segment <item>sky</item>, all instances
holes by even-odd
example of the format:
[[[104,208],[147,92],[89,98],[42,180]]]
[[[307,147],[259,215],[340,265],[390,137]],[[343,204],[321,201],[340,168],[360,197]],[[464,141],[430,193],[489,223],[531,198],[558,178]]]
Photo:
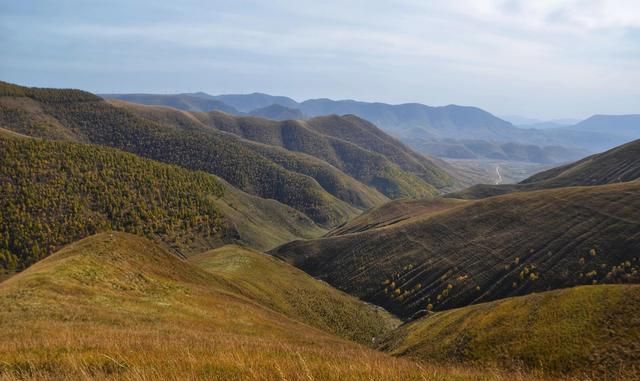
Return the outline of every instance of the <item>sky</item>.
[[[301,100],[312,98],[353,99],[391,103],[418,102],[434,106],[453,104],[478,106],[498,115],[520,115],[540,119],[583,118],[593,114],[619,114],[640,113],[640,0],[535,0],[441,0],[369,1],[331,0],[320,1],[288,0],[178,1],[0,0],[0,80],[29,86],[79,88],[97,93],[122,93],[133,92],[166,93],[203,91],[211,94],[263,92]]]

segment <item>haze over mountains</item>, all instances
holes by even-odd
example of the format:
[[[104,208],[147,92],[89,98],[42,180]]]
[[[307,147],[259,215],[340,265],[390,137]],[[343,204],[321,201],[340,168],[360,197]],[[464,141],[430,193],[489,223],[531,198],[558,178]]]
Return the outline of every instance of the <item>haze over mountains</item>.
[[[478,108],[453,105],[441,107],[432,107],[416,103],[395,105],[347,100],[313,99],[297,102],[291,98],[260,93],[211,96],[203,92],[188,94],[145,96],[109,94],[104,97],[113,98],[148,104],[163,104],[193,111],[194,97],[223,104],[212,104],[210,109],[205,102],[199,111],[217,110],[239,115],[248,113],[278,120],[320,116],[334,114],[338,115],[353,114],[369,121],[402,140],[416,150],[423,153],[444,158],[461,159],[488,159],[548,164],[572,161],[593,153],[608,149],[640,136],[640,131],[635,127],[640,119],[640,115],[611,116],[597,115],[578,123],[568,120],[517,127],[512,124]]]
[[[432,380],[546,381],[567,378],[632,380],[640,364],[638,307],[640,267],[640,140],[634,140],[638,116],[595,116],[573,126],[540,131],[519,128],[478,108],[455,106],[394,105],[321,99],[302,102],[261,94],[212,96],[202,93],[171,95],[137,94],[100,97],[82,90],[31,88],[0,81],[0,321],[8,322],[0,341],[0,377],[52,380],[87,377],[98,379],[197,379],[280,380]],[[478,177],[454,163],[418,153],[410,146],[469,151],[476,162],[487,160],[500,178],[508,161],[546,163],[565,161],[572,152],[585,156],[589,148],[531,144],[572,138],[575,144],[593,144],[590,149],[621,139],[625,144],[532,175],[517,184],[479,184]]]

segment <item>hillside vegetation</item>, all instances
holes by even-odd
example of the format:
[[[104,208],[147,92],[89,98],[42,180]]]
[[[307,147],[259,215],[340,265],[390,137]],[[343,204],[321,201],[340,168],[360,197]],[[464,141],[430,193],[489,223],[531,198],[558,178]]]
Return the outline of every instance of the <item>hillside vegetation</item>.
[[[234,134],[243,138],[266,144],[282,147],[290,151],[305,153],[320,159],[334,166],[363,183],[372,187],[391,198],[406,197],[429,196],[436,194],[436,189],[428,182],[422,179],[415,174],[403,171],[397,164],[390,160],[393,156],[386,156],[375,151],[365,148],[350,141],[319,133],[308,126],[311,122],[289,120],[280,122],[256,118],[235,117],[215,112],[204,114],[193,114],[203,123],[216,129]],[[334,126],[345,122],[339,117],[335,117]],[[423,168],[423,177],[429,177]],[[430,180],[440,180],[434,177]],[[367,138],[363,135],[363,141]],[[442,187],[440,181],[438,185]]]
[[[417,216],[388,226],[356,233],[305,241],[295,241],[275,249],[271,253],[282,258],[342,290],[379,305],[406,318],[419,311],[448,309],[505,297],[584,284],[640,282],[640,222],[637,212],[640,208],[640,181],[602,186],[563,188],[542,191],[517,193],[475,201],[468,201],[462,205],[436,212],[427,210],[425,216]]]
[[[140,116],[123,107],[116,107],[91,94],[75,90],[59,90],[28,88],[2,83],[0,94],[12,95],[7,102],[5,97],[0,97],[0,102],[5,106],[19,98],[35,101],[47,118],[55,120],[59,139],[71,138],[78,141],[113,147],[156,160],[179,165],[192,170],[201,170],[218,175],[241,190],[266,198],[275,199],[304,213],[318,223],[327,226],[332,226],[345,220],[357,213],[357,209],[327,193],[315,180],[307,176],[287,170],[264,157],[244,147],[238,139],[193,122],[189,124],[180,123],[166,124]],[[30,136],[50,138],[51,130],[42,126],[31,109],[11,106],[14,111],[22,116],[23,124],[0,120],[0,125],[7,129]]]
[[[258,248],[267,249],[297,237],[312,237],[322,234],[322,230],[304,215],[273,200],[265,200],[243,193],[205,172],[192,172],[176,166],[156,162],[114,149],[81,144],[30,139],[0,137],[0,211],[0,267],[7,269],[22,269],[65,244],[101,231],[112,229],[130,232],[160,240],[165,247],[180,255],[187,255],[220,245],[224,242],[242,242]]]
[[[368,345],[398,325],[399,321],[383,310],[363,303],[353,297],[336,290],[325,283],[317,280],[298,269],[271,256],[235,245],[229,245],[191,257],[189,262],[229,282],[229,288],[235,292],[283,314],[342,337]]]
[[[148,380],[152,379],[229,380],[344,380],[348,381],[383,380],[476,380],[499,381],[511,379],[494,372],[488,375],[458,367],[436,367],[394,358],[329,334],[289,318],[229,289],[229,281],[182,261],[145,239],[122,233],[103,233],[69,245],[60,251],[0,284],[0,321],[4,322],[0,335],[0,380]],[[534,380],[520,375],[517,380]],[[359,324],[355,317],[348,324]]]
[[[638,373],[637,365],[640,361],[640,286],[616,285],[608,286],[583,286],[506,299],[435,313],[403,326],[386,339],[382,347],[395,355],[429,361],[462,363],[518,369],[523,367],[541,369],[548,373],[572,374],[582,379],[635,379]]]
[[[636,140],[602,153],[590,156],[574,163],[550,169],[531,176],[518,184],[496,185],[477,185],[455,193],[450,193],[445,197],[473,199],[482,198],[518,191],[526,191],[573,186],[584,186],[609,184],[632,181],[640,179],[640,140]]]

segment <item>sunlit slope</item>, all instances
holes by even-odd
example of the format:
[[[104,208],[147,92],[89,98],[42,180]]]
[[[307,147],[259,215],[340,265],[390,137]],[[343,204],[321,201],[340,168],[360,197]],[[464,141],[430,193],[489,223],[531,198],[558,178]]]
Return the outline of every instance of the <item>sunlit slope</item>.
[[[234,291],[286,315],[342,337],[369,345],[382,335],[399,324],[398,320],[382,309],[366,304],[315,279],[298,269],[271,256],[235,245],[228,245],[193,257],[188,260],[199,267],[214,274],[218,277],[227,280]]]
[[[357,233],[305,241],[294,241],[270,252],[343,290],[406,317],[425,309],[443,310],[515,295],[585,284],[631,282],[640,282],[640,181],[602,186],[563,188],[541,191],[518,193],[469,202],[437,213],[427,213],[424,218],[417,217],[391,226]]]
[[[610,379],[614,376],[622,376],[626,379],[635,379],[640,361],[640,287],[627,285],[599,285],[578,287],[510,298],[436,313],[403,326],[389,337],[383,345],[384,349],[394,354],[423,360],[443,362],[457,362],[514,368],[536,368],[547,372],[568,373],[581,376],[585,379]]]

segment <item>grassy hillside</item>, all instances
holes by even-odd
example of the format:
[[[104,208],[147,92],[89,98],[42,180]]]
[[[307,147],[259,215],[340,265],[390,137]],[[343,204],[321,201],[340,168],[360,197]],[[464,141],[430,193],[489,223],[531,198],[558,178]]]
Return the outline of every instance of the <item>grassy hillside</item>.
[[[472,199],[481,198],[518,191],[525,191],[572,186],[584,186],[608,184],[632,181],[640,179],[640,140],[635,140],[605,152],[587,157],[574,163],[550,169],[529,177],[518,184],[498,185],[477,185],[459,192],[448,194],[447,197]]]
[[[115,229],[140,234],[160,240],[164,246],[181,255],[194,253],[228,242],[243,242],[254,247],[267,249],[297,237],[311,237],[321,235],[323,231],[304,215],[273,200],[265,200],[243,193],[205,172],[192,172],[176,166],[156,162],[114,149],[74,143],[29,139],[15,139],[0,136],[0,211],[0,268],[21,269],[43,257],[65,244],[100,231]]]
[[[336,290],[325,283],[315,279],[298,269],[271,256],[235,245],[229,245],[197,255],[189,259],[191,263],[229,282],[230,288],[235,292],[256,301],[260,304],[298,320],[345,338],[365,344],[371,344],[374,337],[380,337],[398,325],[399,321],[383,310],[363,303],[353,297]]]
[[[387,338],[383,346],[388,351],[396,355],[430,361],[447,362],[458,362],[514,368],[538,368],[550,373],[572,374],[582,379],[635,379],[640,361],[640,287],[623,285],[608,286],[600,285],[579,287],[505,299],[432,314],[402,327]]]
[[[230,380],[394,380],[475,380],[500,381],[514,378],[494,373],[487,375],[457,367],[420,366],[410,361],[395,358],[342,339],[286,317],[228,289],[228,281],[180,260],[144,239],[121,233],[103,233],[72,244],[21,273],[0,283],[0,320],[3,324],[0,334],[0,380],[147,380],[151,379]],[[534,380],[517,376],[517,380]]]
[[[15,132],[38,137],[68,139],[113,147],[153,159],[178,165],[194,170],[201,170],[215,174],[244,191],[266,198],[275,199],[304,213],[318,223],[329,227],[344,221],[357,212],[355,208],[329,194],[313,178],[287,170],[243,146],[238,139],[202,126],[194,121],[190,124],[180,123],[184,118],[173,123],[163,123],[137,115],[122,107],[116,107],[91,94],[75,90],[63,90],[28,88],[1,83],[0,94],[12,96],[0,98],[0,103],[19,114],[19,123],[12,120],[0,120],[0,125]],[[55,121],[55,129],[50,129],[37,118],[42,114],[49,120]],[[20,106],[23,102],[31,103],[36,102],[37,110]]]
[[[517,295],[584,284],[629,282],[640,282],[640,222],[637,212],[640,208],[640,181],[602,186],[565,188],[542,191],[517,193],[475,201],[435,213],[431,212],[390,226],[357,233],[306,241],[295,241],[275,249],[272,253],[341,289],[406,317],[422,310],[442,310]]]
[[[290,120],[279,122],[256,118],[237,117],[215,112],[194,115],[205,124],[219,130],[231,133],[256,142],[282,147],[290,151],[305,153],[320,159],[332,165],[365,184],[369,185],[389,198],[431,196],[437,193],[436,189],[426,181],[411,172],[405,171],[390,159],[391,155],[385,156],[375,151],[370,150],[350,141],[319,133],[307,126],[307,122]],[[431,164],[430,169],[434,172],[435,165]],[[340,118],[336,117],[336,123],[341,123]],[[423,177],[428,177],[425,172]]]

